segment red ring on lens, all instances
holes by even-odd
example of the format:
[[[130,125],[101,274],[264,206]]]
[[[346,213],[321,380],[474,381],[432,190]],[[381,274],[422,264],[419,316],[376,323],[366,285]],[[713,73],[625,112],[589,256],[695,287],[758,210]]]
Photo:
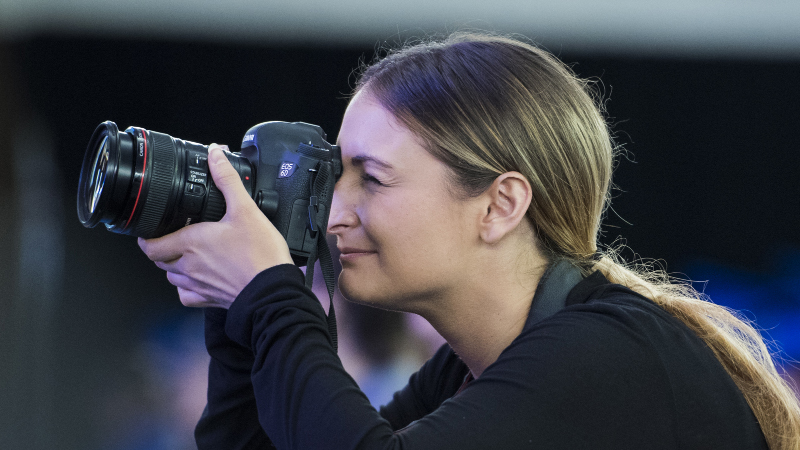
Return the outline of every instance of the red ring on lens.
[[[133,209],[130,216],[124,226],[123,230],[127,229],[135,213],[141,193],[145,178],[145,174],[147,165],[147,136],[145,130],[141,129],[144,151],[144,160],[142,168],[142,174],[140,179],[140,183],[136,199],[134,205]]]

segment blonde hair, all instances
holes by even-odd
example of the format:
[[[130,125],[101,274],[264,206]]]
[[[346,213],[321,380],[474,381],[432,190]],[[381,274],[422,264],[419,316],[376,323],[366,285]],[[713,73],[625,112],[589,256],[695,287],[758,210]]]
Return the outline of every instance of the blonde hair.
[[[685,324],[706,342],[743,394],[755,415],[771,449],[800,450],[800,403],[791,386],[781,377],[759,332],[727,308],[711,303],[687,283],[676,282],[665,273],[647,266],[627,263],[613,250],[598,252],[597,238],[609,195],[615,149],[599,104],[588,82],[579,78],[566,66],[548,52],[516,40],[492,35],[457,33],[440,42],[425,43],[394,51],[362,71],[355,90],[367,89],[394,116],[421,139],[429,152],[452,168],[451,184],[459,195],[474,196],[484,191],[499,174],[515,170],[529,178],[534,196],[527,214],[536,232],[538,246],[549,259],[568,258],[589,271],[600,270],[610,282],[621,284],[650,299]]]

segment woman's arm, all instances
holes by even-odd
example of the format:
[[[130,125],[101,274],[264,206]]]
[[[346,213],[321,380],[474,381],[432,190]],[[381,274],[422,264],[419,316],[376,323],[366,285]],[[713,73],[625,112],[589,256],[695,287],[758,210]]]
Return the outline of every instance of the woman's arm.
[[[205,340],[207,349],[211,358],[209,370],[208,403],[194,433],[199,449],[268,449],[274,447],[259,423],[257,404],[251,379],[254,358],[251,350],[232,341],[225,333],[227,310],[219,308],[205,308]],[[423,417],[437,408],[443,400],[451,397],[460,387],[468,369],[446,343],[419,371],[412,375],[407,386],[394,394],[394,399],[380,410],[381,416],[387,420],[393,430],[398,430]]]
[[[302,272],[293,265],[286,264],[273,267],[261,273],[243,290],[228,312],[226,331],[232,340],[251,350],[255,356],[252,377],[261,425],[278,448],[319,449],[327,448],[340,449],[357,448],[360,443],[375,433],[388,438],[392,433],[389,423],[380,417],[351,377],[345,372],[334,350],[326,324],[324,311],[319,302],[305,285]]]
[[[234,450],[275,448],[259,424],[257,406],[250,377],[254,359],[251,351],[229,339],[225,334],[224,327],[228,311],[220,308],[205,308],[205,336],[206,346],[210,356],[208,391],[207,405],[195,430],[195,438],[199,450],[229,449]]]
[[[396,392],[390,402],[380,408],[380,415],[389,422],[393,430],[398,430],[404,428],[434,411],[440,406],[442,402],[452,397],[462,386],[469,371],[465,363],[459,358],[448,344],[443,344],[437,352],[415,373],[411,376],[407,385],[402,389]]]

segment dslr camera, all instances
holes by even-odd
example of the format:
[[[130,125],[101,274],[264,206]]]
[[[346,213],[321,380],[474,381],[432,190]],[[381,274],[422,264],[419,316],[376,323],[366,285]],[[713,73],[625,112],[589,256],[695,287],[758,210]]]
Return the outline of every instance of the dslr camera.
[[[83,160],[77,199],[78,217],[85,227],[94,227],[101,222],[112,232],[148,238],[163,236],[184,226],[203,221],[218,221],[224,216],[226,208],[224,197],[214,184],[208,169],[208,146],[175,138],[165,134],[131,126],[121,133],[114,122],[108,121],[99,125],[93,133]],[[340,148],[326,141],[326,135],[319,126],[298,122],[266,122],[251,127],[244,135],[240,152],[225,152],[247,191],[261,210],[286,239],[296,266],[305,265],[316,257],[316,247],[320,239],[324,241],[335,182],[340,177],[342,169]]]

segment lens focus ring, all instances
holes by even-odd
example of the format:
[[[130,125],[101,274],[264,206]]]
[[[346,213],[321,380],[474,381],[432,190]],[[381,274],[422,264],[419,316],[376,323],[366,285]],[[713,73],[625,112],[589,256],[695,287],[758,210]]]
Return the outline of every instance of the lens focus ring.
[[[226,205],[224,197],[211,179],[209,182],[208,200],[205,208],[201,215],[201,221],[205,222],[208,221],[219,221],[224,216],[226,209]]]
[[[173,183],[174,171],[176,162],[171,137],[161,133],[151,131],[153,146],[152,171],[147,198],[137,225],[135,229],[135,234],[146,238],[153,237],[166,211],[166,205],[169,197],[169,193]]]

